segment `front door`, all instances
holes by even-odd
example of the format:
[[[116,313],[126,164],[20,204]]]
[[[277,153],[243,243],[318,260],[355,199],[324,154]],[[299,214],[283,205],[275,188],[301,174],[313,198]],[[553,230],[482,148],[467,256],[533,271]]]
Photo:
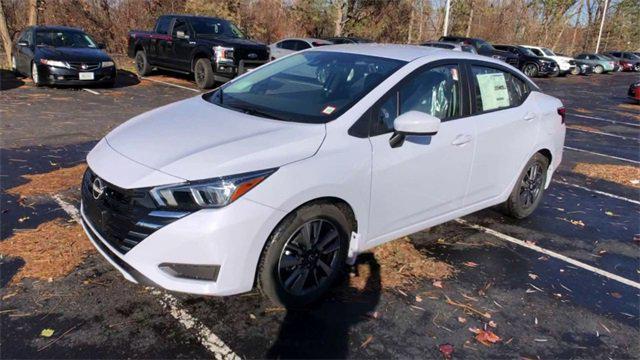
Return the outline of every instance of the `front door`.
[[[15,58],[16,62],[16,69],[20,72],[24,74],[31,74],[31,62],[34,56],[35,45],[34,30],[32,29],[28,29],[22,34],[18,40],[18,43],[27,43],[26,46],[17,45],[16,48]]]
[[[178,69],[185,71],[191,71],[191,55],[196,45],[195,39],[192,39],[192,35],[188,23],[183,19],[177,18],[174,23],[172,31],[173,45],[173,53],[170,59],[171,65]]]
[[[378,238],[390,235],[458,209],[462,206],[466,192],[474,150],[476,130],[473,120],[463,116],[466,111],[462,101],[466,85],[462,82],[459,64],[444,64],[424,68],[409,75],[371,110],[372,180],[369,233],[367,237],[376,244]],[[408,136],[401,146],[393,148],[389,141],[393,131],[393,122],[398,115],[413,110],[421,111],[440,118],[442,122],[438,133],[432,136]]]

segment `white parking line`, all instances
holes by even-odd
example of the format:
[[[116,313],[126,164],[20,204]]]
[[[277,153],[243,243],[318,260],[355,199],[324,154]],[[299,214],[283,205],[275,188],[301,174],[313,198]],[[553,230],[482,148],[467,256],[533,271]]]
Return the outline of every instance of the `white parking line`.
[[[194,329],[197,333],[201,344],[208,350],[213,353],[215,359],[220,360],[240,360],[240,358],[217,336],[207,327],[185,309],[180,307],[178,299],[172,295],[152,288],[147,288],[153,295],[158,296],[161,304],[168,309],[172,317],[179,321],[187,330]],[[53,198],[56,202],[75,222],[80,223],[81,221],[79,210],[76,207],[62,199],[59,195],[54,195]]]
[[[501,239],[524,247],[563,261],[578,267],[592,272],[640,290],[640,283],[628,279],[584,263],[566,256],[527,242],[480,225],[474,224],[462,219],[457,219],[453,220],[458,223],[475,229],[494,236]]]
[[[619,157],[614,156],[600,153],[582,149],[566,146],[563,148],[574,151],[587,153],[599,156],[605,157],[622,161],[624,161],[636,164],[640,164],[640,161]]]
[[[86,88],[82,88],[82,90],[86,91],[95,95],[100,95],[100,93],[96,91]]]
[[[556,183],[580,189],[597,194],[608,197],[624,201],[638,205],[640,205],[640,201],[628,198],[613,194],[593,189],[583,186],[566,182],[565,181],[557,180],[554,179],[553,182]]]
[[[631,140],[640,141],[639,137],[632,138],[634,137],[630,137],[614,134],[598,131],[594,131],[577,128],[570,126],[566,127],[570,130],[589,133],[606,136],[617,138],[625,140]]]
[[[585,118],[600,121],[607,122],[615,124],[625,125],[635,127],[640,127],[640,123],[635,123],[623,122],[615,120],[611,120],[598,117],[589,116],[571,113],[570,113],[566,115],[570,117],[572,116],[575,117]]]
[[[219,360],[226,359],[240,359],[226,344],[207,327],[194,317],[190,313],[184,309],[179,307],[177,298],[165,292],[155,289],[151,290],[152,295],[158,296],[162,305],[169,310],[171,315],[176,319],[187,329],[194,329],[198,334],[201,344],[214,354],[214,358]],[[146,288],[149,290],[152,288]]]
[[[160,83],[171,86],[200,93],[201,91],[196,89],[180,85],[167,82],[159,80],[146,77],[141,77],[141,79],[148,80],[154,82]]]

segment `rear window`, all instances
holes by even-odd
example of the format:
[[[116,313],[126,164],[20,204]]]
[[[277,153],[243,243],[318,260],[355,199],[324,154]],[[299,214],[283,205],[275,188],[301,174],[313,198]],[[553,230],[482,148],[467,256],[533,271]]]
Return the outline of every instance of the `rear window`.
[[[529,93],[529,89],[526,83],[511,73],[494,68],[474,65],[472,69],[475,85],[476,106],[478,112],[483,112],[516,106],[521,104]]]

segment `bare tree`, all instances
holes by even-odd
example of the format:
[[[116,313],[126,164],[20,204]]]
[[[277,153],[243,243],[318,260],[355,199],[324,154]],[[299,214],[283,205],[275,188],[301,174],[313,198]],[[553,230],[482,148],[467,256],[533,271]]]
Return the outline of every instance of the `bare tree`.
[[[38,21],[38,11],[39,1],[37,0],[29,0],[28,15],[28,25],[36,25]]]
[[[11,64],[12,60],[12,43],[8,28],[3,7],[2,1],[0,1],[0,35],[2,38],[2,42],[5,54],[8,64]]]

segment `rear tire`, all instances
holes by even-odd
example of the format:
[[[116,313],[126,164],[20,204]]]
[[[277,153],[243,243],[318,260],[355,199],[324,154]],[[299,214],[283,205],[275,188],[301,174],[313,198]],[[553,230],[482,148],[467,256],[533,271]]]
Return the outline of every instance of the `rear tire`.
[[[194,75],[197,86],[201,89],[208,89],[212,88],[215,82],[212,66],[210,61],[206,58],[201,58],[196,61],[194,68]]]
[[[321,299],[337,279],[342,275],[345,268],[350,236],[354,228],[353,223],[340,208],[333,204],[325,202],[319,202],[302,206],[290,214],[276,227],[267,241],[258,266],[257,288],[275,303],[288,308],[304,307]],[[305,234],[310,234],[306,239]]]
[[[508,199],[503,205],[504,212],[508,215],[517,219],[522,219],[527,217],[533,213],[539,204],[543,196],[547,177],[547,172],[549,165],[548,159],[540,153],[536,153],[529,161],[524,168],[515,185]]]
[[[146,76],[150,74],[152,70],[152,68],[147,59],[146,54],[143,50],[140,50],[136,52],[135,59],[136,70],[138,75],[142,77],[142,76]]]
[[[577,75],[581,74],[581,69],[577,66],[573,68],[572,67],[571,71],[570,71],[572,75]]]

